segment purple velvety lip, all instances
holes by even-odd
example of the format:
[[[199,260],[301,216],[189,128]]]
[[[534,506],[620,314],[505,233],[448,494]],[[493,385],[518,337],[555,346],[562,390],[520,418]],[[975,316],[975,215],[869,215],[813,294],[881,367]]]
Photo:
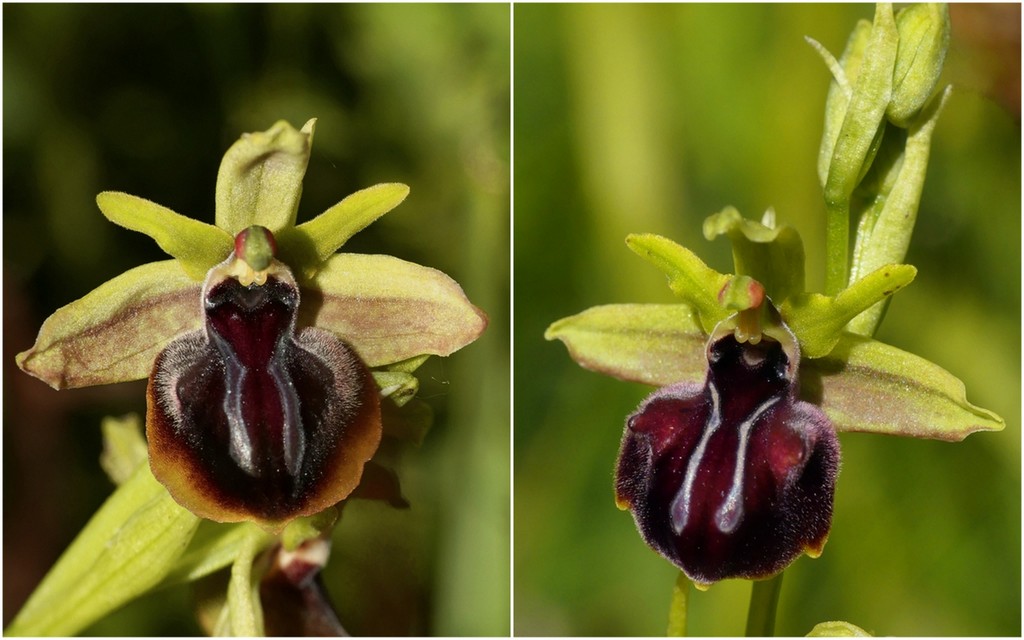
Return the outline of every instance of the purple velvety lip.
[[[739,343],[731,332],[708,343],[708,373],[703,385],[681,383],[657,390],[627,420],[619,457],[616,485],[618,502],[631,510],[646,542],[702,586],[727,578],[767,578],[781,570],[804,551],[817,556],[825,543],[830,527],[839,456],[838,440],[828,418],[815,406],[798,399],[794,340],[788,352],[780,342],[766,336],[757,344]]]

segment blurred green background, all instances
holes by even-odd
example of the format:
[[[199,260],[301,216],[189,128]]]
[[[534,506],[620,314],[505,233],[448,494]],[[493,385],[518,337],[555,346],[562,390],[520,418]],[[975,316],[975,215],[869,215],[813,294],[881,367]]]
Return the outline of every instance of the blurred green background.
[[[298,219],[307,220],[361,187],[396,180],[412,186],[406,203],[349,241],[345,251],[386,253],[443,270],[461,283],[469,298],[489,314],[491,324],[481,339],[448,359],[432,359],[422,370],[422,396],[435,409],[436,423],[421,448],[405,444],[396,470],[412,509],[400,512],[377,502],[353,502],[345,511],[325,578],[348,632],[358,635],[505,635],[509,633],[509,202],[510,8],[505,5],[201,5],[4,5],[3,10],[4,240],[4,624],[8,622],[48,567],[112,489],[98,465],[101,416],[144,411],[144,383],[57,392],[16,370],[13,355],[31,345],[40,324],[48,314],[128,268],[163,257],[155,242],[106,222],[93,201],[100,190],[123,190],[212,223],[215,179],[222,154],[243,132],[264,130],[281,118],[299,128],[310,116],[319,118]],[[95,635],[196,634],[186,588],[152,594],[88,630]]]
[[[819,291],[823,283],[824,208],[815,170],[829,71],[802,37],[811,34],[838,56],[857,18],[872,18],[871,5],[517,5],[514,10],[514,344],[514,572],[515,632],[519,635],[663,635],[675,570],[640,541],[630,515],[614,508],[611,476],[625,417],[651,389],[586,372],[571,361],[562,345],[543,341],[543,331],[554,320],[602,303],[672,301],[663,276],[625,248],[626,233],[654,231],[686,244],[719,271],[732,271],[727,241],[706,242],[700,233],[703,218],[731,203],[752,219],[774,205],[780,221],[795,226],[803,235],[808,261],[808,287]],[[957,444],[857,434],[842,435],[843,456],[832,533],[821,559],[800,558],[785,574],[777,623],[781,635],[805,635],[818,621],[847,620],[880,635],[1019,635],[1021,630],[1020,317],[1020,6],[954,6],[953,36],[944,79],[957,88],[939,122],[915,237],[907,260],[920,270],[915,282],[895,298],[878,338],[941,364],[965,382],[971,402],[998,412],[1008,423],[1004,432],[973,435]],[[742,635],[751,583],[732,580],[691,597],[690,632],[696,635]]]

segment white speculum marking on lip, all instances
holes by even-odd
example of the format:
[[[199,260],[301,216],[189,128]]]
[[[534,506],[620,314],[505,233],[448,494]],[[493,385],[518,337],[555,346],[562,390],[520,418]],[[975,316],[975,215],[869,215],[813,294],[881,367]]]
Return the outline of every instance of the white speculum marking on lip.
[[[761,416],[766,411],[779,400],[782,396],[774,396],[758,406],[740,426],[737,447],[736,464],[730,489],[725,500],[716,513],[716,524],[719,530],[724,533],[732,533],[742,518],[743,514],[742,494],[746,455],[753,426]]]
[[[272,359],[268,366],[268,370],[277,388],[281,404],[282,416],[282,438],[284,442],[284,462],[289,475],[297,478],[303,455],[305,444],[304,434],[300,426],[299,401],[293,384],[286,371],[282,370],[276,360]]]
[[[686,526],[691,508],[691,497],[694,482],[709,439],[721,424],[720,402],[718,392],[714,384],[709,382],[708,387],[711,396],[712,406],[708,424],[704,430],[700,440],[687,465],[683,483],[673,501],[670,510],[673,529],[678,536]]]
[[[209,333],[215,341],[218,351],[222,354],[225,367],[225,395],[222,406],[228,422],[229,434],[229,452],[232,459],[248,474],[255,477],[259,475],[254,459],[250,435],[246,427],[242,407],[242,387],[246,374],[245,367],[239,363],[229,343],[214,330]]]

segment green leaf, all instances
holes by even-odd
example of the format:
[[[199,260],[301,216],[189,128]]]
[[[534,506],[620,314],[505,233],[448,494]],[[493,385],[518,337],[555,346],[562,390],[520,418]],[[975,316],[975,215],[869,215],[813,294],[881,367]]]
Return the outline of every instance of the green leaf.
[[[409,193],[409,187],[403,184],[377,184],[354,193],[315,218],[298,226],[282,230],[277,239],[282,260],[305,278],[312,278],[319,266],[340,248],[348,239],[402,202]]]
[[[113,482],[118,485],[128,480],[147,459],[147,445],[142,433],[142,422],[139,416],[133,413],[120,418],[105,417],[100,425],[103,436],[103,450],[100,457],[101,466]]]
[[[871,635],[859,627],[850,623],[842,621],[830,621],[817,624],[805,637],[871,637]]]
[[[199,522],[198,518],[175,503],[163,487],[153,477],[147,465],[142,465],[132,478],[119,487],[101,507],[50,571],[5,632],[9,635],[72,635],[129,601],[153,588],[161,581],[187,546]]]
[[[370,367],[381,366],[426,354],[446,356],[475,340],[487,326],[487,315],[470,303],[456,282],[440,271],[384,255],[342,254],[329,258],[312,281],[302,290],[303,300],[299,310],[304,321],[335,333],[350,344]]]
[[[182,267],[193,280],[203,281],[209,269],[226,259],[233,250],[233,237],[222,229],[179,214],[151,201],[124,193],[107,191],[100,193],[95,200],[103,214],[114,223],[134,231],[143,233],[154,239],[164,251],[179,261]]]
[[[703,228],[704,235],[709,241],[722,234],[727,234],[732,245],[736,273],[749,276],[761,283],[776,306],[789,297],[805,291],[804,264],[804,250],[798,231],[787,225],[776,227],[774,211],[769,208],[761,222],[744,219],[734,207],[728,207],[706,219]]]
[[[916,275],[916,269],[909,265],[887,265],[868,275],[833,297],[812,293],[803,294],[787,300],[780,309],[782,316],[798,339],[804,357],[817,358],[828,354],[837,343],[844,328],[851,319],[877,302],[890,296],[911,282]]]
[[[975,431],[997,431],[1004,428],[1005,422],[997,415],[967,402],[963,383],[941,367],[918,356],[861,336],[844,333],[831,353],[821,359],[801,361],[801,397],[819,405],[832,420],[837,431],[871,432],[958,442]]]
[[[224,156],[218,173],[216,191],[216,225],[233,236],[249,226],[262,225],[276,235],[284,229],[294,226],[302,190],[302,181],[308,164],[316,119],[310,119],[299,132],[285,121],[279,121],[266,131],[245,134],[231,146]]]
[[[559,339],[566,345],[572,358],[584,368],[625,380],[660,386],[686,381],[700,382],[704,380],[707,364],[704,348],[707,337],[691,308],[684,304],[659,305],[649,304],[618,304],[593,307],[578,314],[553,323],[544,334],[547,340]]]
[[[169,341],[181,334],[201,327],[200,297],[202,284],[189,278],[176,261],[161,261],[134,268],[105,283],[82,298],[57,310],[43,323],[34,347],[17,355],[16,362],[21,369],[45,382],[55,389],[72,388],[148,378],[156,357]]]
[[[665,273],[669,281],[669,286],[674,293],[679,296],[696,311],[705,332],[710,333],[719,321],[730,315],[730,311],[723,306],[719,299],[719,294],[733,281],[733,276],[721,274],[709,267],[692,252],[684,247],[666,238],[652,234],[632,234],[627,237],[626,242],[630,249]]]

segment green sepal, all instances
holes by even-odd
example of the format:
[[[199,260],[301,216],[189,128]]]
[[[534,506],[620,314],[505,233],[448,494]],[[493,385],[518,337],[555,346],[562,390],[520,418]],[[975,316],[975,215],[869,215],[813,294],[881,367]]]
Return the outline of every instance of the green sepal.
[[[458,283],[442,272],[389,256],[340,253],[330,257],[304,289],[300,315],[303,322],[334,332],[351,345],[369,366],[377,367],[427,354],[446,356],[475,340],[487,326],[487,315],[469,302]]]
[[[808,633],[806,637],[871,637],[871,635],[860,627],[844,621],[828,621],[819,623]]]
[[[704,380],[707,364],[704,348],[707,337],[693,309],[685,304],[617,304],[593,307],[573,316],[561,319],[550,326],[544,335],[547,340],[561,339],[573,359],[584,368],[624,380],[662,386],[684,381],[700,382]]]
[[[803,357],[808,358],[817,358],[828,354],[835,346],[843,329],[851,319],[878,302],[887,298],[911,282],[918,272],[912,265],[887,265],[867,275],[833,297],[814,293],[805,293],[786,300],[779,308],[784,319],[798,339]]]
[[[73,388],[148,378],[157,354],[174,338],[202,326],[200,303],[202,283],[193,281],[175,260],[145,264],[128,271],[106,282],[82,298],[57,310],[43,323],[34,346],[16,357],[17,366],[56,389]]]
[[[97,620],[131,600],[147,592],[160,583],[186,548],[199,523],[198,518],[177,504],[151,474],[148,465],[141,465],[134,475],[114,492],[100,508],[45,577],[6,631],[6,635],[63,636],[76,634]]]
[[[728,207],[709,217],[704,221],[703,232],[706,239],[711,240],[720,235],[727,234],[732,246],[736,273],[752,277],[763,285],[770,298],[778,305],[789,296],[805,291],[804,262],[804,250],[799,234],[793,227],[787,225],[775,226],[775,213],[770,208],[760,222],[745,219],[734,207]]]
[[[281,259],[292,267],[295,272],[303,278],[312,278],[321,264],[333,254],[352,236],[401,203],[409,193],[409,186],[396,183],[384,183],[367,188],[350,195],[317,217],[296,227],[290,227],[282,230],[277,239]]]
[[[865,337],[843,332],[832,352],[822,358],[803,361],[800,369],[801,397],[820,406],[832,421],[837,431],[869,432],[958,442],[975,431],[999,431],[1006,423],[997,415],[967,402],[963,383],[947,371],[926,359]]]
[[[417,394],[419,387],[419,379],[408,373],[397,371],[374,371],[373,376],[381,391],[381,396],[389,399],[398,406],[402,406]]]
[[[655,266],[667,276],[670,289],[696,311],[705,333],[710,333],[716,324],[732,313],[721,304],[719,295],[735,276],[720,274],[709,267],[690,250],[666,238],[653,234],[632,234],[626,237],[626,243],[635,253]]]
[[[179,214],[168,208],[145,199],[125,193],[108,191],[98,194],[96,201],[103,215],[116,224],[131,230],[145,234],[155,240],[162,250],[176,259],[188,275],[194,280],[202,282],[211,268],[228,257],[233,249],[233,236],[222,229]]]
[[[120,418],[106,417],[101,421],[101,430],[103,438],[103,449],[100,456],[100,465],[114,484],[119,485],[130,479],[141,465],[145,464],[148,458],[146,441],[142,433],[142,421],[138,414],[132,413]]]
[[[216,225],[229,233],[232,238],[245,228],[254,225],[266,226],[275,236],[283,229],[294,226],[302,190],[302,181],[308,164],[316,119],[310,119],[301,130],[296,130],[286,121],[279,121],[266,131],[245,134],[229,148],[222,160],[218,174],[216,188]]]

